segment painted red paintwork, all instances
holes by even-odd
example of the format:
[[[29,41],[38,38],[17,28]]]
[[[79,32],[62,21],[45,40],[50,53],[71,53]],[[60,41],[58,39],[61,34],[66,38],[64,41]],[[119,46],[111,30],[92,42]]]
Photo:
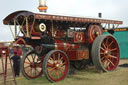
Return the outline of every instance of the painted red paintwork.
[[[85,33],[83,32],[74,32],[74,41],[73,39],[74,43],[85,43]]]
[[[89,53],[88,49],[81,49],[79,50],[78,51],[78,60],[87,59],[89,59]]]
[[[75,44],[65,43],[65,42],[60,40],[56,40],[55,47],[55,49],[64,51],[64,53],[65,51],[68,56],[70,61],[71,60],[77,60],[88,59],[89,57],[89,53],[87,48],[83,49],[81,49],[81,45],[79,44]]]

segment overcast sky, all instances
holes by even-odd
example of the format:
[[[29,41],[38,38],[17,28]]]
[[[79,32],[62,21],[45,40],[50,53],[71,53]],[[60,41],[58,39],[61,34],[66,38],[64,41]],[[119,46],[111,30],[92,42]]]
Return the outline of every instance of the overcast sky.
[[[112,19],[119,20],[123,21],[123,25],[120,25],[124,27],[128,26],[128,0],[46,0],[48,8],[47,13],[52,14],[69,15],[78,16],[93,17],[97,17],[99,12],[101,12],[103,17],[103,18],[108,19]],[[0,40],[11,40],[13,39],[10,31],[8,27],[8,26],[3,25],[3,19],[9,14],[15,11],[22,10],[26,10],[34,12],[39,12],[37,8],[39,4],[38,0],[1,0],[0,5],[0,36]]]

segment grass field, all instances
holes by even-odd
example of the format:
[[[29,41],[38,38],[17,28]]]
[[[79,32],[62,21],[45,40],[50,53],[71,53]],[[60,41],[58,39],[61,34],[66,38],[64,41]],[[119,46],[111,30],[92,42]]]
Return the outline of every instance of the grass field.
[[[37,79],[33,80],[27,80],[23,77],[22,77],[18,79],[17,77],[17,81],[18,85],[128,85],[128,68],[124,68],[118,67],[115,71],[106,73],[102,73],[96,72],[98,71],[94,68],[88,68],[90,69],[80,71],[73,75],[68,75],[66,79],[62,81],[55,83],[50,83],[49,80],[48,82],[44,76],[43,76]]]
[[[91,67],[85,70],[79,71],[78,70],[75,74],[71,75],[68,75],[67,78],[66,78],[62,81],[54,83],[50,83],[44,76],[43,74],[42,77],[32,80],[28,80],[26,79],[21,75],[20,77],[16,78],[17,82],[18,85],[128,85],[128,67],[119,67],[114,71],[106,73],[101,73],[97,71],[94,67]],[[128,60],[121,60],[120,64],[121,62],[121,64],[126,63],[128,64]],[[10,83],[9,85],[11,85]]]

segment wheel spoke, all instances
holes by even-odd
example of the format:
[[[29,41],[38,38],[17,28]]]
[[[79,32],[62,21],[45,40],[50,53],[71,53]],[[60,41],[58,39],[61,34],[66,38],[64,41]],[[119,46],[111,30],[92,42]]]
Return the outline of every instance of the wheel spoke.
[[[33,63],[36,57],[36,54],[30,54],[32,55]]]
[[[115,66],[113,62],[109,59],[106,59],[114,66]]]
[[[103,51],[106,50],[102,47],[99,48],[102,49]]]
[[[108,70],[110,68],[109,64],[110,66],[110,62],[109,61],[106,67]]]
[[[31,66],[28,66],[24,67],[24,69],[26,69],[30,67]]]
[[[107,69],[110,69],[110,66],[108,64]]]
[[[106,60],[103,60],[102,62],[104,66]]]
[[[102,57],[101,60],[102,61],[106,58],[104,57]]]
[[[103,42],[102,44],[105,50],[107,48]]]
[[[103,64],[106,69],[109,65],[111,63],[106,60],[104,60]]]
[[[117,57],[112,55],[108,55],[111,57],[115,59],[117,59]]]
[[[49,59],[53,61],[54,61],[54,60],[51,56]]]
[[[61,73],[63,76],[64,74],[61,68],[58,68],[58,69]]]
[[[54,67],[49,69],[47,68],[48,71],[51,71],[55,69],[57,67]]]
[[[60,77],[59,74],[58,70],[56,70],[56,74],[58,78]]]
[[[33,59],[34,62],[35,60],[37,55],[35,55]]]
[[[26,62],[23,63],[30,64],[32,63]]]
[[[33,54],[31,54],[32,57],[31,57],[33,61],[34,62],[33,58]]]
[[[53,76],[52,75],[54,71],[53,70],[49,72],[49,76]]]
[[[25,73],[30,74],[28,73],[32,72],[32,68],[31,68]]]
[[[30,72],[33,77],[32,71],[33,71],[32,67]]]
[[[55,58],[55,54],[53,54],[53,58],[54,62],[56,59]]]
[[[107,45],[108,46],[108,42],[109,38],[107,36],[106,43],[106,47]],[[107,47],[107,48],[108,48],[108,47]]]
[[[62,57],[61,57],[58,61],[59,64],[62,60],[64,58]]]
[[[60,52],[58,55],[58,61],[60,60]],[[60,62],[58,62],[58,63],[59,63]]]
[[[27,57],[27,60],[31,63],[30,59]]]
[[[112,49],[108,51],[116,51],[118,49],[116,48]]]
[[[65,62],[61,64],[60,63],[60,67],[61,67],[67,63]]]
[[[54,79],[56,79],[57,74],[57,70],[55,70],[55,74]]]
[[[36,72],[37,68],[35,66],[35,74],[36,76]]]
[[[53,64],[52,64],[48,62],[47,64],[49,67],[53,67]]]
[[[104,55],[104,52],[100,52],[101,55]]]
[[[41,72],[37,69],[35,70],[39,73]]]
[[[113,40],[108,46],[108,49],[114,42]]]

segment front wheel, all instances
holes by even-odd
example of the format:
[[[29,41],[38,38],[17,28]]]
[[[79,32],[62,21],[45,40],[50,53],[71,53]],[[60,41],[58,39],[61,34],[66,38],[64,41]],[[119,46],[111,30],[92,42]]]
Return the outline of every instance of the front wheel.
[[[106,72],[115,70],[119,63],[120,55],[119,45],[118,44],[115,38],[111,35],[100,35],[102,36],[98,36],[95,40],[92,46],[91,54],[92,58],[92,60],[97,69],[102,70]]]
[[[47,79],[51,82],[55,82],[63,80],[67,75],[69,70],[69,61],[67,56],[63,51],[57,50],[53,50],[51,51],[45,56],[43,64],[43,72]]]
[[[40,58],[38,54],[34,51],[29,51],[31,52],[28,52],[23,56],[21,60],[21,64],[20,69],[21,67],[21,72],[25,78],[30,79],[34,79],[42,75],[42,63]]]

